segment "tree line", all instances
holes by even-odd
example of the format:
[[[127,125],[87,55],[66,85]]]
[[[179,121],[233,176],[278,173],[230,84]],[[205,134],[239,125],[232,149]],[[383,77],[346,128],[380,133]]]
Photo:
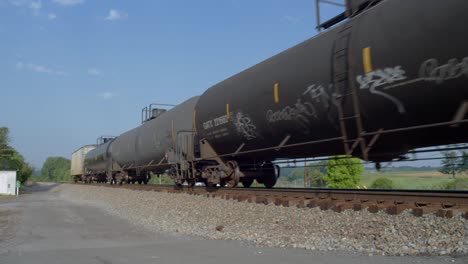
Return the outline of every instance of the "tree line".
[[[282,173],[281,180],[291,183],[298,181],[304,183],[305,180],[305,186],[311,187],[347,188],[357,188],[362,178],[364,167],[359,159],[343,156],[335,156],[327,160],[308,164],[304,167],[294,169],[284,168],[284,172]],[[444,153],[444,157],[441,161],[441,166],[437,169],[442,173],[451,175],[454,180],[456,175],[468,172],[468,151],[462,151],[460,152],[448,152]],[[384,189],[391,189],[395,187],[392,180],[382,177],[376,179],[369,188]],[[393,168],[389,171],[399,171],[399,168]],[[448,184],[448,187],[443,187],[443,189],[452,189]],[[424,168],[435,169],[437,168],[427,167]],[[409,168],[413,171],[413,167],[404,167]],[[465,181],[465,179],[458,179],[461,181]]]
[[[72,181],[70,173],[71,162],[69,159],[62,157],[48,157],[44,163],[40,172],[39,176],[35,177],[35,180],[40,181]]]
[[[8,127],[0,127],[0,170],[12,170],[17,172],[17,178],[20,182],[24,183],[32,176],[34,169],[31,165],[27,163],[22,155],[14,148],[10,144],[10,132]],[[70,160],[62,157],[49,157],[43,165],[39,175],[34,176],[34,180],[39,181],[43,180],[46,181],[70,181]]]

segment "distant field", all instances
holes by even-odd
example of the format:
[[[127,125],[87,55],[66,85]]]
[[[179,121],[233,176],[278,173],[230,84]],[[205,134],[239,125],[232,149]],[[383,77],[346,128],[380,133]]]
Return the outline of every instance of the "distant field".
[[[409,171],[387,172],[378,172],[366,171],[363,176],[363,178],[361,181],[361,185],[366,185],[364,186],[370,187],[374,180],[380,177],[385,177],[392,180],[398,189],[438,189],[442,186],[447,184],[453,180],[450,175],[443,174],[437,171]],[[457,178],[468,178],[468,175],[457,175]]]

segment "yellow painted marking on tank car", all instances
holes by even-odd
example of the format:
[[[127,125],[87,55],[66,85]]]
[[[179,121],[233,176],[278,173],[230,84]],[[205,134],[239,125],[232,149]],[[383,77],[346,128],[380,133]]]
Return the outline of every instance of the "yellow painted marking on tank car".
[[[196,119],[196,111],[194,111],[193,114],[193,129],[195,133],[196,134],[197,134]]]
[[[279,102],[279,83],[277,82],[275,82],[274,87],[274,102],[277,103]]]
[[[373,71],[371,56],[371,48],[369,47],[365,47],[362,52],[363,60],[363,65],[364,71],[365,73],[369,73],[369,72]]]
[[[230,108],[229,103],[226,103],[226,116],[229,121],[230,115]]]

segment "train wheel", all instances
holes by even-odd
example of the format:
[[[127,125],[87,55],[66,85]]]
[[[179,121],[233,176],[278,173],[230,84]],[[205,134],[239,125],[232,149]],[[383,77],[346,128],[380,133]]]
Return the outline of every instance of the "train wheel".
[[[266,188],[273,188],[277,181],[277,178],[279,174],[279,167],[270,162],[267,162],[262,165],[262,171],[263,177],[262,181]]]
[[[181,181],[181,179],[177,179],[175,182],[176,187],[179,188],[183,188],[183,183],[186,181],[182,179]]]
[[[207,181],[205,185],[206,185],[207,188],[216,188],[217,187],[216,184],[212,183],[214,182]]]
[[[252,183],[253,184],[254,179],[250,178],[251,179],[245,179],[241,181],[244,188],[248,188],[251,187]]]
[[[195,181],[196,183],[195,179],[188,179],[187,181],[188,187],[194,187],[195,185]]]
[[[228,161],[227,164],[228,168],[229,166],[230,173],[231,175],[225,180],[225,184],[226,182],[228,188],[232,188],[237,187],[237,186],[239,182],[239,178],[240,172],[239,167],[236,161]]]
[[[264,180],[264,184],[266,188],[273,188],[277,181],[276,177],[271,177],[272,176],[268,177],[268,178]]]
[[[142,180],[138,180],[138,184],[142,185],[140,184],[142,184]]]

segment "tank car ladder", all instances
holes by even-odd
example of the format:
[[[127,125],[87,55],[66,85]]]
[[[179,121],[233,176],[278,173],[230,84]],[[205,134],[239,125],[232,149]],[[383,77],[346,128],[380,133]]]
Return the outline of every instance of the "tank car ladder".
[[[333,82],[334,88],[339,121],[340,129],[342,135],[344,148],[346,155],[352,155],[359,144],[360,146],[363,160],[368,160],[368,154],[372,146],[376,141],[378,136],[373,138],[369,144],[367,144],[364,135],[363,123],[361,115],[355,82],[353,81],[352,67],[349,62],[352,61],[351,56],[349,52],[352,29],[351,23],[346,22],[342,25],[342,29],[338,33],[334,44],[333,53]],[[345,116],[344,104],[348,101],[348,98],[352,101],[352,107]],[[348,126],[356,127],[356,133],[349,133]],[[351,123],[351,125],[349,121],[355,121]]]

